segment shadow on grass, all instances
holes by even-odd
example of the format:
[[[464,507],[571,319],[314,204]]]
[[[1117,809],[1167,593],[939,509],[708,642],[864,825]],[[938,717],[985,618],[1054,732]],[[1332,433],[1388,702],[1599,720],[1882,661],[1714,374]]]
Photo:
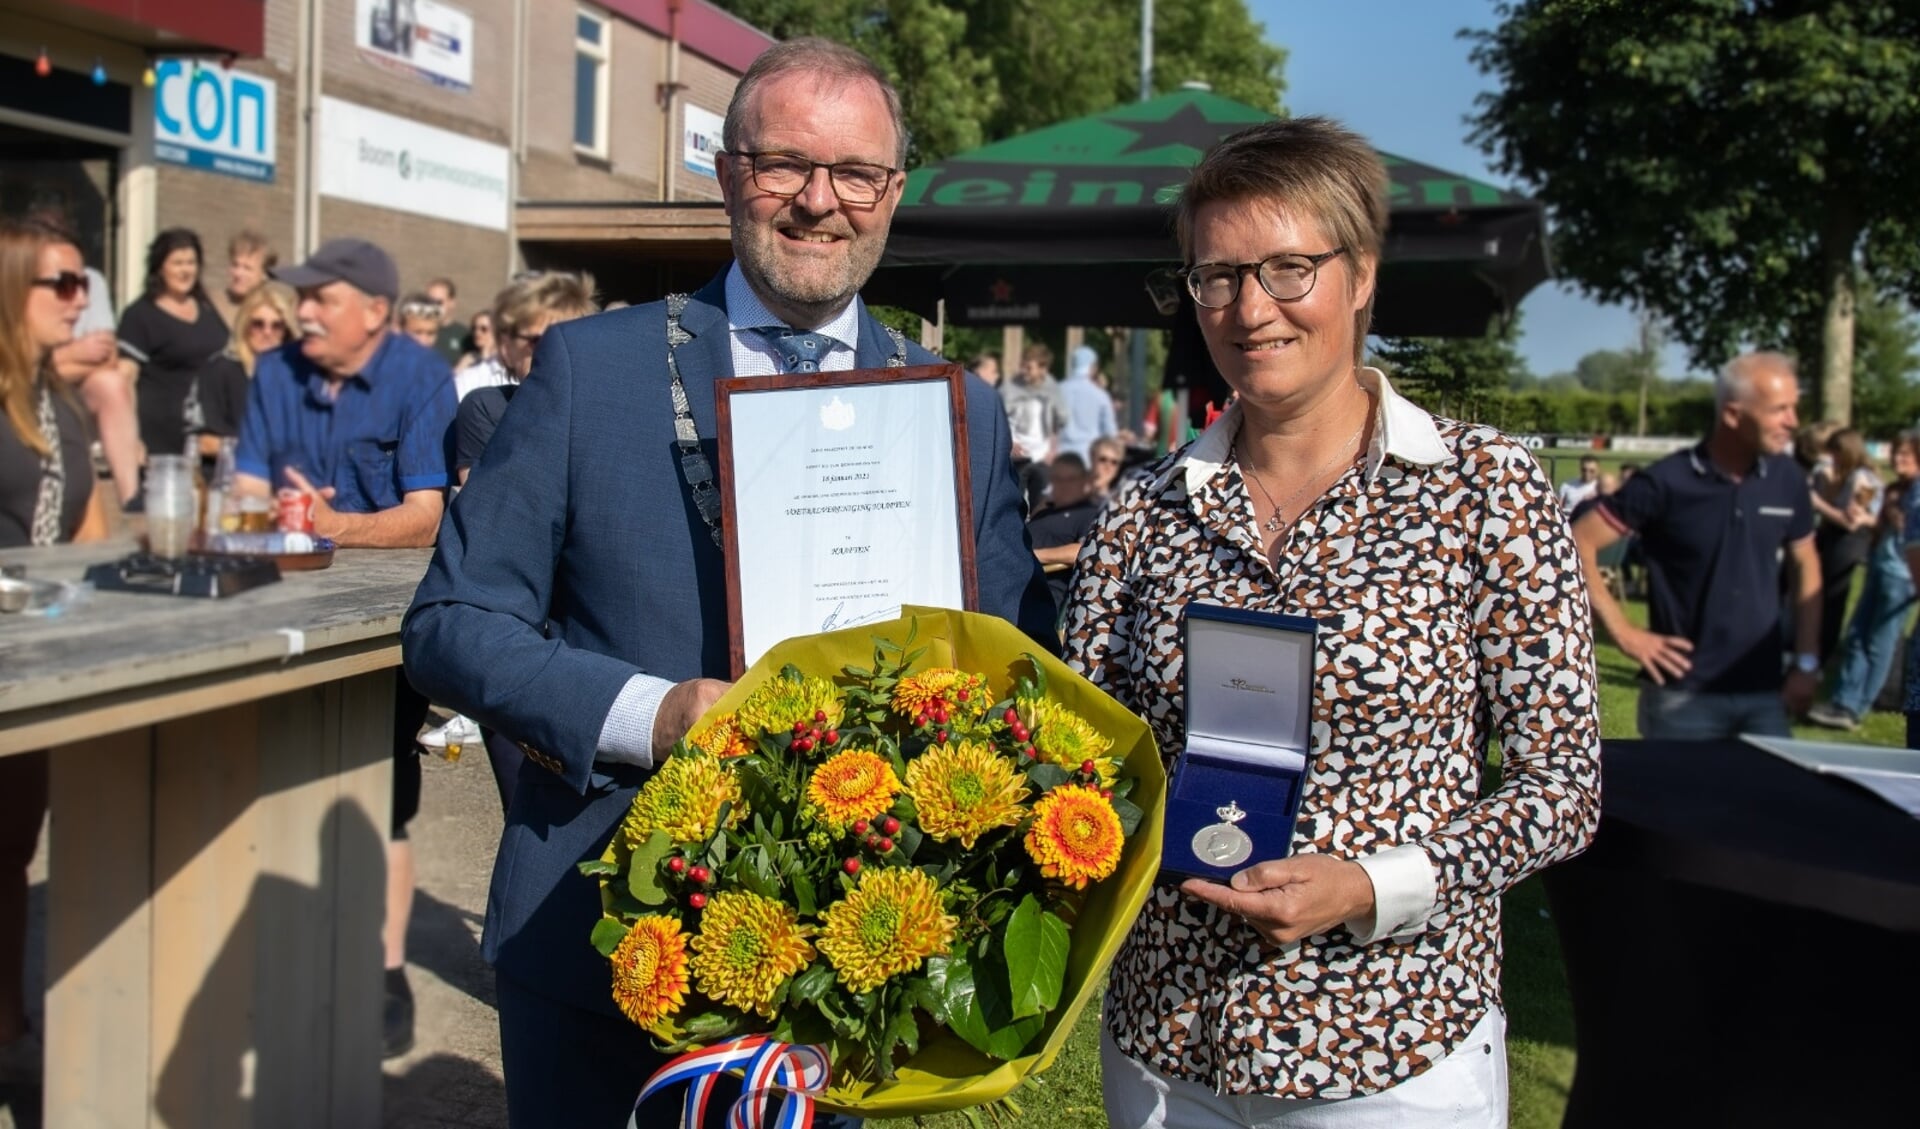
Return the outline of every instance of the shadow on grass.
[[[1511,1035],[1572,1050],[1575,1045],[1573,1018],[1558,937],[1548,916],[1544,890],[1537,878],[1530,878],[1517,886],[1505,897],[1503,911],[1503,996],[1506,1007]]]

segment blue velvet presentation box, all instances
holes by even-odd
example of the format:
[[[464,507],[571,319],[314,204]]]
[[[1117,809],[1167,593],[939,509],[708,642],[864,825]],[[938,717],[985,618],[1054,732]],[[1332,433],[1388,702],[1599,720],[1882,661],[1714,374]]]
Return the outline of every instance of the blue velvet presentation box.
[[[1186,741],[1174,764],[1166,807],[1162,875],[1171,878],[1199,878],[1222,882],[1250,864],[1289,855],[1301,802],[1310,745],[1317,624],[1312,619],[1190,603],[1184,621]]]

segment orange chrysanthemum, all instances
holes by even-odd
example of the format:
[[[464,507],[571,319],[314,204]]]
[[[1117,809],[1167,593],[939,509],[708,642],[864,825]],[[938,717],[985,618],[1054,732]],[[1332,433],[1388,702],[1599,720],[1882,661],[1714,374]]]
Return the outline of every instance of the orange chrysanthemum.
[[[1040,865],[1042,874],[1079,890],[1113,873],[1120,858],[1125,836],[1118,816],[1110,802],[1092,787],[1068,784],[1055,787],[1034,806],[1035,819],[1025,839],[1028,854]]]
[[[891,701],[892,708],[903,717],[913,720],[942,707],[949,715],[967,719],[978,719],[992,703],[989,685],[985,677],[949,668],[932,668],[901,679],[895,687]]]
[[[687,942],[676,920],[668,917],[651,915],[639,918],[611,955],[612,995],[622,1013],[642,1028],[653,1028],[677,1012],[684,1003],[689,984]]]
[[[834,755],[814,770],[807,791],[808,799],[820,808],[827,822],[843,826],[858,820],[871,820],[886,811],[892,804],[902,785],[889,762],[871,750],[850,748]]]
[[[736,723],[735,714],[726,714],[698,728],[688,735],[687,742],[691,747],[720,759],[727,759],[746,755],[753,750]]]

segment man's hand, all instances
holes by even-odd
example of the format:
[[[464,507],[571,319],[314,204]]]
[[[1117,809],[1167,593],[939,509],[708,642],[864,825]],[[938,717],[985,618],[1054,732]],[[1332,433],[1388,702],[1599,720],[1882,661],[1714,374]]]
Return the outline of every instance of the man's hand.
[[[1818,684],[1818,675],[1807,673],[1796,669],[1788,673],[1782,688],[1781,695],[1790,717],[1800,717],[1804,715],[1813,702]]]
[[[669,689],[662,699],[655,715],[652,736],[653,751],[656,763],[663,759],[677,742],[687,735],[693,726],[731,687],[733,683],[714,679],[700,678],[681,682]]]
[[[1180,887],[1185,894],[1242,917],[1272,944],[1288,944],[1313,935],[1327,933],[1349,921],[1372,916],[1376,904],[1371,880],[1359,863],[1316,854],[1303,854],[1291,858],[1258,863],[1233,875],[1229,886],[1201,880],[1188,880]]]
[[[1617,633],[1614,640],[1617,646],[1646,672],[1656,685],[1666,685],[1669,678],[1676,679],[1683,677],[1691,668],[1690,654],[1693,648],[1691,641],[1683,637],[1663,635],[1640,629],[1629,629]]]
[[[331,500],[337,495],[334,487],[317,488],[297,469],[288,466],[286,473],[289,485],[310,498],[315,536],[337,539],[342,530],[338,512],[331,506]]]

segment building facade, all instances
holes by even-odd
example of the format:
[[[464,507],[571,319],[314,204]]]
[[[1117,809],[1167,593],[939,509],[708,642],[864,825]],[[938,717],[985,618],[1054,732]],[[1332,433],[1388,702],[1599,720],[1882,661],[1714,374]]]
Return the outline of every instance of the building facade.
[[[158,231],[183,225],[199,233],[207,252],[207,285],[216,292],[224,281],[226,244],[240,230],[260,231],[289,262],[331,237],[373,238],[395,255],[406,290],[443,275],[457,282],[463,319],[525,265],[567,265],[564,243],[542,243],[541,219],[589,202],[700,216],[701,238],[657,248],[659,255],[710,259],[726,232],[710,218],[719,195],[710,160],[737,76],[772,40],[699,0],[0,0],[0,215],[56,208],[81,232],[88,258],[112,281],[116,309],[139,293],[146,245]]]

